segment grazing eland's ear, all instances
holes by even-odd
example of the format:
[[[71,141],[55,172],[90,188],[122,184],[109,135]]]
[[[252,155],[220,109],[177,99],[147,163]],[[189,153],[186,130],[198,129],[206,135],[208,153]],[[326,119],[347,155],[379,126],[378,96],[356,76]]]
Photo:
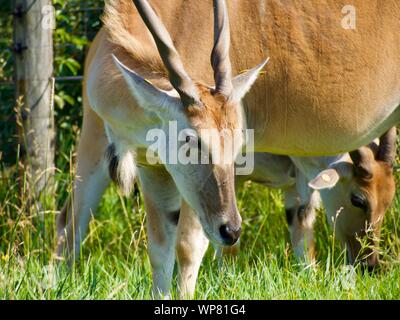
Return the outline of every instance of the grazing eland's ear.
[[[170,95],[166,92],[156,87],[150,83],[138,74],[127,67],[112,53],[112,57],[115,63],[122,74],[133,96],[139,105],[141,107],[157,113],[163,111],[172,106],[177,106],[179,103],[179,99]]]
[[[373,152],[369,147],[364,146],[356,150],[349,153],[354,165],[354,172],[357,177],[368,180],[372,178],[373,174],[372,164],[375,159]]]
[[[232,81],[233,86],[233,90],[229,99],[235,102],[240,102],[248,92],[254,83],[257,79],[261,71],[268,62],[270,58],[268,58],[260,64],[254,68],[247,71],[235,77]]]
[[[333,164],[327,169],[322,171],[313,179],[307,185],[312,189],[317,190],[330,189],[334,187],[338,183],[340,179],[350,179],[353,175],[353,164],[348,162],[342,161]]]
[[[313,189],[316,190],[328,189],[332,188],[336,185],[340,178],[338,172],[334,169],[326,169],[321,172],[312,180],[308,183],[308,186]]]
[[[397,136],[396,127],[394,127],[389,130],[382,136],[380,137],[379,142],[379,147],[376,159],[377,160],[385,162],[392,166],[393,166],[394,162],[395,162],[396,150],[396,144]]]

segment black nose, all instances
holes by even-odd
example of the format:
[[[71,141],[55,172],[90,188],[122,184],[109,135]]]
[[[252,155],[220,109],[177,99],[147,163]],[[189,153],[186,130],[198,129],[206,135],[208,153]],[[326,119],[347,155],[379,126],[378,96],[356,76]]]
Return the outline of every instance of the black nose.
[[[219,230],[224,243],[227,245],[231,246],[235,244],[238,240],[240,236],[241,232],[241,227],[240,227],[236,229],[232,228],[229,224],[224,224],[226,225],[222,225]]]

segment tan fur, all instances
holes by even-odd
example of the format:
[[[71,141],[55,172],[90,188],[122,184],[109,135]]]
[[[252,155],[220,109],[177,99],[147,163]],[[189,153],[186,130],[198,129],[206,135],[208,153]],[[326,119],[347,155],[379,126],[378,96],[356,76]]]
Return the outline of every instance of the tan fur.
[[[146,207],[146,217],[148,225],[148,231],[151,235],[154,240],[160,245],[165,245],[166,240],[166,236],[163,232],[162,228],[159,227],[160,220],[159,219],[159,215],[158,213],[159,211],[151,199],[144,194],[145,203]]]
[[[131,1],[110,0],[106,5],[102,19],[103,22],[108,35],[108,40],[115,45],[124,49],[124,52],[142,66],[148,67],[151,71],[167,77],[165,68],[159,57],[158,53],[154,51],[152,47],[147,42],[152,42],[152,39],[146,29],[142,36],[138,34],[134,35],[136,28],[145,28],[145,27],[141,19],[133,19],[133,17],[138,17],[138,13],[134,8]]]
[[[200,97],[200,98],[204,105],[200,107],[192,106],[184,110],[189,120],[190,118],[192,123],[198,124],[198,129],[207,129],[214,128],[219,131],[223,129],[228,129],[232,130],[235,129],[239,120],[239,116],[237,111],[223,96],[217,95],[212,95],[210,88],[198,82],[197,87]]]

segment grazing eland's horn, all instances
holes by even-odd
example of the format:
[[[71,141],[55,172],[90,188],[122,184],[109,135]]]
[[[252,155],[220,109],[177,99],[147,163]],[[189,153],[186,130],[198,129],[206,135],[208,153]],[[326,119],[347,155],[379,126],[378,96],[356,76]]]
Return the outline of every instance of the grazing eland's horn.
[[[220,93],[228,97],[231,95],[233,89],[232,80],[232,72],[231,63],[229,55],[230,47],[230,30],[228,14],[225,0],[214,0],[214,45],[211,56],[211,62],[214,73],[215,84],[216,92]]]
[[[195,85],[185,70],[182,62],[174,46],[171,38],[163,23],[161,21],[150,5],[147,0],[133,0],[136,7],[144,22],[151,33],[157,46],[159,53],[168,72],[170,81],[172,85],[177,91],[181,97],[182,103],[186,106],[193,104],[201,104]]]
[[[396,151],[396,144],[397,136],[396,127],[393,127],[380,137],[379,148],[376,158],[378,160],[383,161],[391,165],[393,165],[395,161]]]
[[[373,172],[372,167],[373,153],[371,149],[365,146],[349,153],[352,160],[355,168],[355,175],[361,178],[368,179],[372,178]]]

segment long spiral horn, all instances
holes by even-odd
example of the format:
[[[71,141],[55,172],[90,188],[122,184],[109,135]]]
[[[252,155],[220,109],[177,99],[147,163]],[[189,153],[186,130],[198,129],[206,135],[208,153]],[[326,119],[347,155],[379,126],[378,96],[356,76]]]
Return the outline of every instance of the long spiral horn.
[[[136,7],[144,22],[151,33],[157,46],[160,55],[169,75],[169,79],[172,85],[180,95],[183,105],[187,106],[193,104],[200,104],[200,101],[197,90],[193,82],[185,70],[179,55],[174,46],[170,35],[162,22],[150,5],[147,0],[133,0]]]

